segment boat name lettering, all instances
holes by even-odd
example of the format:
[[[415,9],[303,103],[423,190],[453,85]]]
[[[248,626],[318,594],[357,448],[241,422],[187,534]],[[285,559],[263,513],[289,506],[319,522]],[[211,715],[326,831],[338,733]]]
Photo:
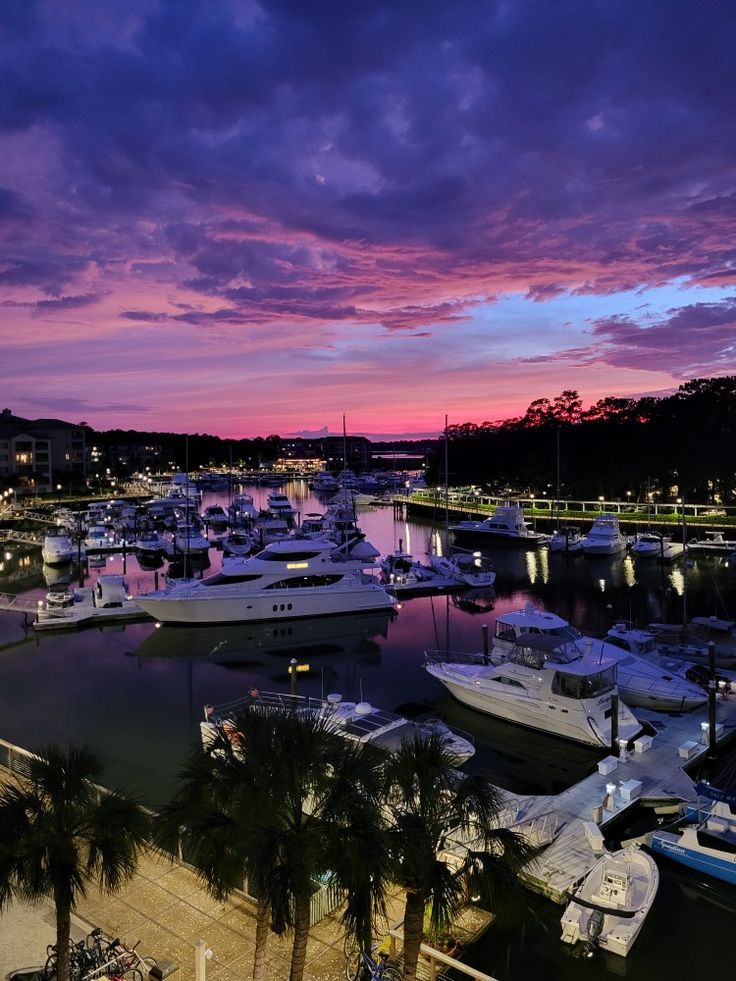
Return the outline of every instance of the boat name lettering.
[[[687,854],[686,850],[679,846],[675,844],[661,840],[660,844],[663,850],[670,851],[683,855]]]
[[[287,563],[287,569],[295,569],[308,568],[308,562],[295,562]]]

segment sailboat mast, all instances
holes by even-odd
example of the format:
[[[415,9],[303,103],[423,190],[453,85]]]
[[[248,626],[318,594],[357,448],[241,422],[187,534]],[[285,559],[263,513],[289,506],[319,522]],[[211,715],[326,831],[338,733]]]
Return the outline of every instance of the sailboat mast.
[[[448,443],[448,417],[445,413],[444,428],[444,462],[445,506],[445,524],[446,530],[449,526],[449,466]]]

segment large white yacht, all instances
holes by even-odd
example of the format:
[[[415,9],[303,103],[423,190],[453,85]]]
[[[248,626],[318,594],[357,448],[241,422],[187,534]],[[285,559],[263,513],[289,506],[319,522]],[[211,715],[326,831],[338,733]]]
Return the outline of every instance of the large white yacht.
[[[494,648],[490,655],[449,653],[434,651],[425,652],[425,668],[429,674],[442,683],[459,702],[482,712],[533,729],[537,729],[562,738],[595,746],[611,746],[612,696],[616,690],[616,656],[591,657],[583,651],[571,650],[560,637],[522,633],[507,653]],[[628,742],[640,733],[641,725],[627,706],[618,702],[618,739]]]
[[[271,543],[253,557],[224,559],[222,571],[202,580],[186,580],[170,582],[165,589],[146,593],[136,598],[142,608],[160,622],[179,623],[225,623],[288,619],[391,608],[396,603],[375,578],[361,571],[372,565],[379,552],[367,542],[358,542],[352,546],[336,546],[334,542],[288,539]]]
[[[449,525],[449,529],[458,539],[487,540],[495,542],[502,542],[522,547],[535,547],[543,544],[548,540],[546,535],[536,532],[524,518],[523,509],[517,506],[499,505],[491,516],[482,520],[468,520]]]
[[[627,547],[627,539],[621,532],[617,516],[611,513],[604,513],[595,519],[588,533],[581,540],[583,556],[590,557],[615,556],[624,553]]]
[[[493,650],[501,656],[510,653],[522,635],[534,634],[555,638],[570,655],[584,655],[594,662],[605,659],[617,661],[616,680],[621,697],[628,705],[668,712],[687,711],[703,704],[707,696],[700,686],[659,665],[630,652],[626,652],[610,642],[585,636],[567,621],[553,613],[535,607],[530,602],[524,609],[498,615],[496,620],[493,639]]]

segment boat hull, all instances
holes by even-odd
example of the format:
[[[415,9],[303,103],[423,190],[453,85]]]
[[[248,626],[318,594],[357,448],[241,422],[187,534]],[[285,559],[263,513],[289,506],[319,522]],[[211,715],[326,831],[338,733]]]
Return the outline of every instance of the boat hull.
[[[606,707],[603,700],[597,707],[600,719],[593,718],[580,703],[554,705],[553,710],[549,699],[530,698],[526,701],[516,693],[506,693],[496,690],[482,689],[452,674],[451,669],[443,670],[444,664],[426,665],[427,671],[445,686],[452,696],[460,703],[491,716],[531,729],[535,729],[566,740],[598,747],[610,745],[610,722],[602,723]],[[619,738],[628,740],[636,736],[642,727],[631,715],[631,722],[622,718],[619,727]],[[605,701],[610,706],[610,695]]]
[[[736,885],[736,853],[719,855],[710,850],[702,850],[688,847],[687,837],[664,831],[657,831],[653,834],[651,845],[653,851],[706,875]]]
[[[334,589],[322,593],[306,590],[269,590],[266,595],[260,594],[209,597],[203,587],[187,590],[176,590],[171,594],[150,594],[135,598],[143,610],[159,622],[189,624],[218,624],[292,619],[392,609],[396,601],[379,585],[359,589]]]

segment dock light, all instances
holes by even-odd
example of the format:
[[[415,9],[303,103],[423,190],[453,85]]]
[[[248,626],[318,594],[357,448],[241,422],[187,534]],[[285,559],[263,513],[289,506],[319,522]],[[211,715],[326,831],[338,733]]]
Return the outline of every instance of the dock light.
[[[160,629],[162,625],[162,623],[157,621],[155,624],[155,629]]]

